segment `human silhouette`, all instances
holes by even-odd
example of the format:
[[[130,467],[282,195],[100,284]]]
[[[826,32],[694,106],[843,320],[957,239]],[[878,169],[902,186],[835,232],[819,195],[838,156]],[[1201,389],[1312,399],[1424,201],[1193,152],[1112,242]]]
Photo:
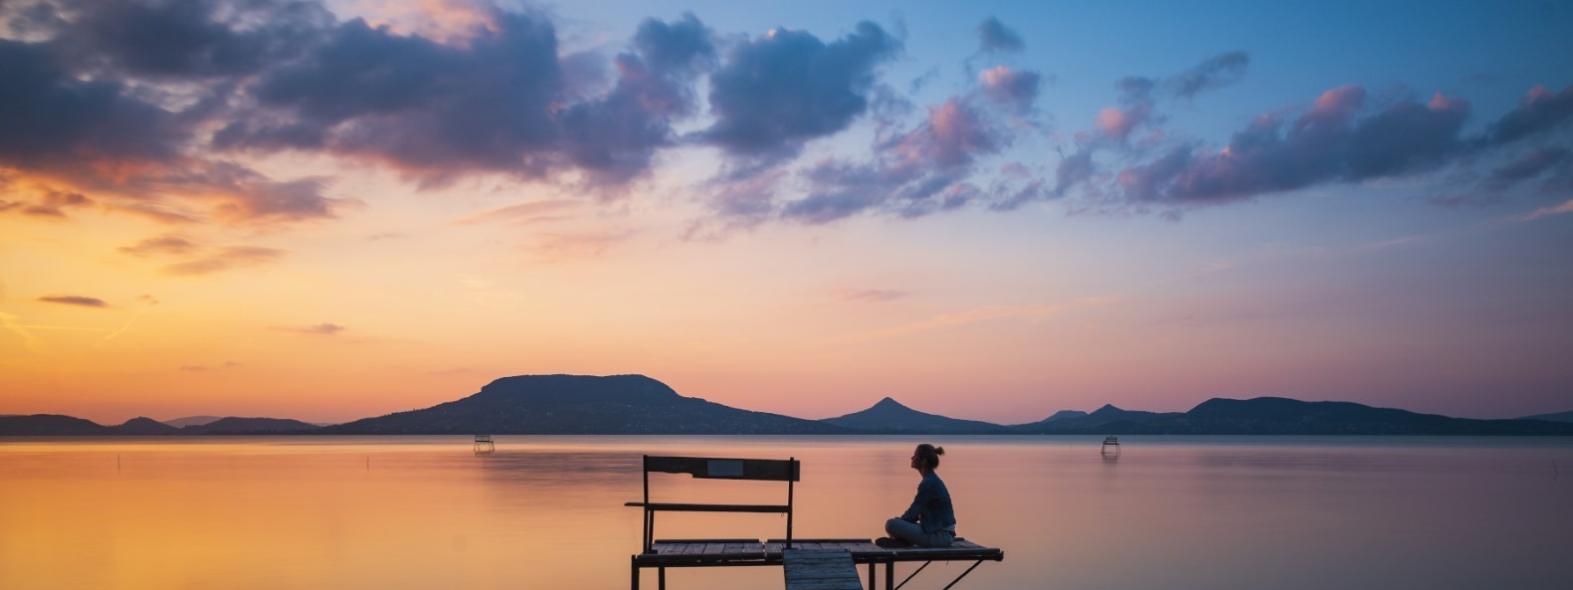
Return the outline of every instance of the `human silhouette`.
[[[911,458],[910,466],[922,475],[915,498],[909,507],[901,516],[887,520],[885,530],[889,536],[878,539],[876,543],[884,547],[899,546],[908,544],[923,547],[948,547],[954,542],[956,535],[956,520],[951,498],[944,483],[935,471],[939,465],[944,449],[924,442],[916,447]]]

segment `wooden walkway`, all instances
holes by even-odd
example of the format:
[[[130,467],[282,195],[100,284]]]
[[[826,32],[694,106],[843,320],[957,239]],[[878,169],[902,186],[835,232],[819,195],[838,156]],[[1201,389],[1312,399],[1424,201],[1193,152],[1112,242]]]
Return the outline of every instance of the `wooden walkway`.
[[[812,550],[791,549],[783,552],[783,566],[786,590],[862,590],[861,581],[856,571],[850,552],[844,549]]]

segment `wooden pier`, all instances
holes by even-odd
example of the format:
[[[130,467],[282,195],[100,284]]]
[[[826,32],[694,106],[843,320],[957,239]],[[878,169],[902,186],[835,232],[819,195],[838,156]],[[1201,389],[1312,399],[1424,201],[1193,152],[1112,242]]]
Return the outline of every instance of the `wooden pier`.
[[[884,590],[897,590],[935,561],[970,561],[974,563],[943,588],[950,589],[985,561],[1002,561],[1005,553],[999,548],[987,547],[958,537],[951,546],[940,548],[914,547],[879,547],[870,539],[834,539],[792,538],[793,484],[799,477],[799,464],[795,459],[775,460],[645,456],[644,461],[644,501],[625,504],[645,511],[642,552],[631,556],[631,589],[639,590],[642,569],[656,569],[659,590],[665,590],[667,568],[783,566],[788,590],[841,590],[850,578],[853,588],[861,588],[855,569],[857,565],[867,565],[868,590],[878,590],[879,569],[884,569]],[[741,479],[786,481],[788,489],[786,505],[683,504],[650,502],[649,473],[653,472],[687,473],[696,478]],[[654,539],[655,514],[662,511],[783,513],[787,518],[786,537],[777,539]],[[920,564],[898,584],[894,579],[899,561]],[[787,567],[797,561],[798,567]]]
[[[862,590],[860,580],[849,552],[845,550],[824,550],[794,549],[783,554],[783,569],[786,590]]]

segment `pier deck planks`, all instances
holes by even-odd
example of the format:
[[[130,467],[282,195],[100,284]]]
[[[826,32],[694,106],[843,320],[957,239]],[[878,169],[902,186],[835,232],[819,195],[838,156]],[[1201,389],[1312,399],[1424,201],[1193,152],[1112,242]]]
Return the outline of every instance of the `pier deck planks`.
[[[861,583],[854,566],[851,553],[844,549],[794,549],[783,552],[783,567],[786,590],[862,590]]]

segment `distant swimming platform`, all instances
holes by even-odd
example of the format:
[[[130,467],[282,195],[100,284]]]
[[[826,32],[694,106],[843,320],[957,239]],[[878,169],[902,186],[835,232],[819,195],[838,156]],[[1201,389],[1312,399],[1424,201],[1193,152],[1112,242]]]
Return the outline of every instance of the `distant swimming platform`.
[[[869,590],[876,590],[879,565],[885,570],[884,589],[899,589],[933,562],[968,561],[975,562],[943,588],[953,587],[985,561],[1004,561],[1003,549],[985,546],[958,537],[951,546],[942,548],[915,547],[880,547],[868,538],[849,539],[793,538],[794,485],[800,476],[800,463],[794,458],[783,460],[648,456],[643,457],[644,501],[628,502],[624,506],[643,508],[644,524],[641,553],[631,556],[631,589],[639,590],[642,569],[656,569],[659,590],[666,590],[665,569],[670,568],[783,566],[787,590],[862,590],[853,567],[867,565]],[[786,504],[722,504],[656,503],[650,501],[649,473],[687,473],[698,479],[719,479],[784,481],[787,485]],[[786,516],[786,537],[770,539],[654,539],[655,514],[662,512],[780,513]],[[898,584],[894,580],[897,562],[918,562],[922,564]]]

